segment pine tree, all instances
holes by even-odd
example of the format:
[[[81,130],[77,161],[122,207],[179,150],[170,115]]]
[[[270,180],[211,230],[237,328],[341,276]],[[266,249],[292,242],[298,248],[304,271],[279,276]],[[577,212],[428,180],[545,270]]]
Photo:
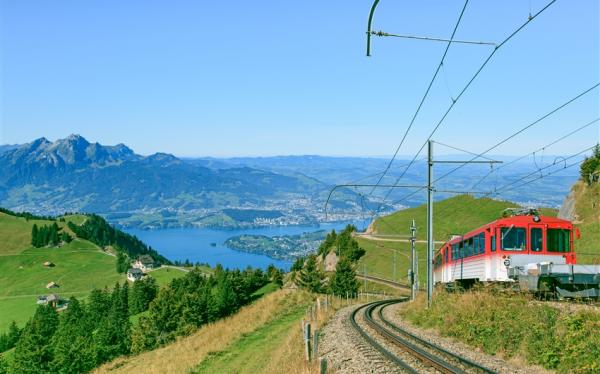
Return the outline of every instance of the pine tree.
[[[343,257],[338,262],[336,266],[336,272],[331,277],[329,285],[330,292],[331,292],[337,295],[348,295],[352,296],[357,294],[359,286],[359,282],[356,279],[356,274],[349,259]]]
[[[33,224],[31,235],[31,245],[34,247],[38,247],[40,246],[38,240],[39,240],[38,236],[39,236],[38,228],[37,224]]]
[[[300,273],[298,281],[301,287],[305,288],[311,292],[319,293],[323,291],[323,287],[322,283],[324,276],[322,272],[318,268],[316,262],[316,255],[310,255],[307,259],[303,269]]]
[[[73,297],[70,300],[68,309],[60,315],[60,321],[58,329],[52,340],[54,359],[52,367],[55,372],[66,373],[79,373],[88,372],[96,366],[91,332],[86,322],[85,313],[84,309],[77,299]]]
[[[129,260],[125,253],[121,252],[123,251],[118,251],[117,255],[116,264],[116,268],[118,273],[126,273],[129,268],[130,265]]]
[[[11,365],[11,371],[17,373],[37,373],[50,371],[50,366],[53,355],[51,341],[58,325],[58,317],[56,312],[53,307],[48,305],[44,306],[39,306],[34,316],[28,322],[23,330],[15,348]]]
[[[600,145],[596,145],[591,156],[585,158],[580,167],[580,173],[583,180],[589,184],[593,182],[594,177],[599,178],[600,177],[595,175],[595,171],[596,173],[600,167]]]
[[[276,270],[272,278],[272,282],[274,282],[277,286],[281,287],[283,284],[283,277],[281,271],[277,270]]]
[[[60,239],[62,241],[65,243],[70,243],[72,241],[72,237],[65,231],[64,230],[61,234]]]

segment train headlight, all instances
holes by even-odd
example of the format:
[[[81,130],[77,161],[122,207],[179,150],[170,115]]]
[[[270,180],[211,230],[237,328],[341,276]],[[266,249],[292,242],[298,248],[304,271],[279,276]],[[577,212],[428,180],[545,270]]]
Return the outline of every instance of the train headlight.
[[[507,267],[509,267],[511,263],[511,262],[510,258],[506,258],[503,262],[503,264]]]
[[[540,220],[541,220],[539,216],[535,215],[534,217],[533,215],[533,221],[536,222],[540,222]]]

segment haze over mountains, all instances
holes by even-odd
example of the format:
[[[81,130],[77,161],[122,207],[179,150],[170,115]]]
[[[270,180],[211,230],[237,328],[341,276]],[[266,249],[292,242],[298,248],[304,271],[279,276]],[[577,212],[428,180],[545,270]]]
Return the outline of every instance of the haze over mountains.
[[[102,214],[112,222],[120,225],[151,228],[188,226],[243,227],[278,224],[312,224],[324,219],[324,203],[333,185],[351,182],[374,183],[389,161],[384,158],[297,156],[180,159],[164,152],[142,157],[124,144],[108,146],[90,142],[77,134],[53,142],[41,137],[28,144],[0,146],[0,206],[42,214],[54,214],[70,211],[92,212]],[[561,203],[578,174],[574,168],[547,177],[524,188],[511,191],[502,197],[518,202],[556,207]],[[328,218],[337,219],[358,218],[368,213],[387,190],[378,190],[368,199],[369,190],[338,189],[333,195],[330,207],[335,214]],[[438,185],[439,189],[468,190],[483,175],[489,171],[489,166],[473,165],[462,169]],[[503,174],[490,176],[477,190],[489,191],[534,170],[531,160],[511,165]],[[398,202],[411,191],[398,189],[392,192],[383,207],[384,211],[423,203],[423,193]],[[421,159],[401,179],[406,184],[425,184],[426,167]],[[408,161],[398,160],[382,183],[393,184]],[[436,165],[435,174],[440,175],[455,166]],[[443,198],[453,195],[439,192],[435,197]],[[552,162],[552,157],[548,156],[545,162]],[[461,160],[469,157],[457,156]]]

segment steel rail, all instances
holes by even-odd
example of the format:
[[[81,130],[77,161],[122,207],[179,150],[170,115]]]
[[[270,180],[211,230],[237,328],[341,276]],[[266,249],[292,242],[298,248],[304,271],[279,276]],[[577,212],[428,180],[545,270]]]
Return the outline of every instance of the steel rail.
[[[407,340],[393,333],[374,320],[372,316],[374,309],[378,307],[396,303],[402,301],[406,301],[406,299],[400,300],[389,300],[372,303],[366,307],[364,316],[368,325],[389,341],[417,359],[423,364],[434,368],[443,373],[450,374],[461,374],[465,371],[445,361],[441,358],[419,347]]]
[[[356,320],[356,316],[360,310],[374,304],[378,305],[382,302],[379,301],[368,304],[366,304],[357,308],[352,312],[350,317],[350,321],[355,330],[367,341],[367,343],[373,347],[382,354],[388,359],[411,374],[419,374],[416,370],[381,345],[374,339],[364,330],[359,326]]]
[[[380,308],[378,312],[378,316],[383,323],[395,331],[404,335],[424,346],[430,349],[450,357],[464,365],[474,368],[482,372],[491,374],[496,372],[478,363],[449,351],[444,348],[419,337],[406,330],[401,328],[388,320],[383,315],[383,309],[395,303],[388,303]]]

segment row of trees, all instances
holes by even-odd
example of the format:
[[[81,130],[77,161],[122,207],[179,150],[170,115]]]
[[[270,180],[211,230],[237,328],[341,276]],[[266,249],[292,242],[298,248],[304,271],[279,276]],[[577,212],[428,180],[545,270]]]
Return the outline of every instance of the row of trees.
[[[356,231],[356,227],[353,225],[347,225],[345,229],[341,231],[339,236],[334,229],[328,234],[323,242],[319,247],[317,251],[318,255],[325,257],[331,250],[335,250],[336,255],[339,257],[343,257],[347,258],[352,262],[356,262],[365,254],[365,250],[359,246],[358,242],[353,238],[352,234]]]
[[[197,270],[190,271],[185,277],[174,279],[168,287],[161,289],[155,301],[151,303],[148,314],[141,317],[138,325],[134,330],[132,336],[132,352],[136,353],[152,349],[172,341],[178,336],[187,335],[203,325],[235,313],[240,307],[248,303],[253,299],[252,294],[271,280],[268,274],[259,269],[253,270],[249,268],[243,271],[238,270],[228,271],[217,265],[214,275],[209,277]]]
[[[356,231],[356,227],[350,224],[338,234],[333,230],[328,234],[323,242],[319,247],[316,255],[310,255],[306,258],[300,257],[296,259],[291,268],[292,276],[295,282],[301,287],[316,293],[330,293],[338,295],[354,295],[358,292],[359,284],[356,278],[356,273],[353,264],[365,254],[365,250],[359,246],[358,242],[353,238],[352,234]],[[330,251],[334,251],[338,257],[338,262],[334,273],[327,279],[325,274],[319,267],[318,259],[323,260]]]
[[[93,290],[86,304],[75,298],[71,298],[67,309],[59,315],[51,305],[40,305],[34,315],[27,323],[21,332],[9,364],[0,365],[0,372],[3,366],[5,371],[9,373],[80,373],[87,372],[106,361],[130,351],[131,341],[131,326],[129,320],[129,288],[126,282],[122,287],[117,283],[112,292],[107,290]]]
[[[41,220],[52,221],[56,220],[56,218],[49,216],[41,216],[26,212],[15,212],[5,208],[0,207],[0,212],[9,215],[17,217],[25,218],[27,220],[25,221],[34,220]]]
[[[71,242],[72,240],[71,236],[67,232],[63,230],[55,222],[50,225],[45,225],[38,227],[36,223],[32,226],[31,239],[31,245],[37,248],[46,246],[50,245],[53,246],[57,246],[61,241],[67,243]]]
[[[317,263],[317,255],[310,255],[305,259],[301,259],[303,266],[298,270],[292,270],[292,272],[295,282],[301,287],[306,289],[311,292],[318,293],[329,293],[337,295],[353,295],[357,294],[359,287],[359,283],[356,279],[356,274],[353,263],[346,257],[341,257],[338,262],[334,273],[327,279],[325,275],[320,269]],[[299,267],[296,265],[296,269]]]
[[[195,268],[183,277],[175,279],[160,291],[154,279],[150,277],[134,282],[132,287],[126,282],[121,286],[118,282],[112,290],[93,290],[85,303],[71,297],[67,309],[59,314],[52,306],[39,306],[34,315],[21,331],[14,324],[8,334],[0,335],[1,350],[15,348],[9,363],[0,356],[0,373],[84,373],[118,356],[145,351],[172,341],[179,336],[189,334],[204,324],[212,322],[234,313],[253,299],[252,294],[267,283],[281,278],[281,272],[273,267],[266,271],[249,269],[228,271],[217,265],[214,275],[209,276]],[[132,326],[129,317],[145,311],[149,312],[140,318],[138,323]]]
[[[169,260],[162,256],[155,250],[148,246],[136,237],[123,232],[113,227],[101,217],[97,215],[90,214],[82,225],[77,225],[72,222],[68,223],[69,228],[80,238],[88,240],[102,247],[108,246],[112,246],[118,251],[122,251],[130,258],[136,258],[140,255],[149,255],[159,264],[170,264]]]

